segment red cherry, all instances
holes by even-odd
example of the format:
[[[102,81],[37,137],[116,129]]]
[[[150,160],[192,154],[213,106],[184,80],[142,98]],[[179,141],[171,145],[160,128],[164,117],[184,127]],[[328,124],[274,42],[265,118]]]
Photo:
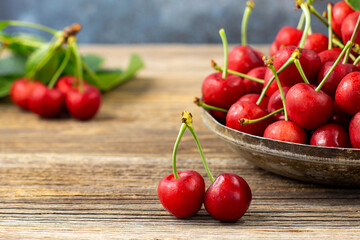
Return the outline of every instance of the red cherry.
[[[332,112],[333,107],[333,103],[332,99],[328,95],[321,91],[317,92],[314,86],[309,84],[303,83],[298,83],[289,89],[287,94],[285,103],[287,112],[290,119],[301,127],[307,129],[314,129],[319,127],[327,121]]]
[[[228,69],[230,69],[238,72],[245,73],[249,72],[252,69],[256,67],[264,66],[264,64],[261,57],[260,58],[255,50],[254,50],[249,46],[238,46],[228,53]]]
[[[346,43],[350,40],[355,28],[356,24],[357,21],[359,17],[360,11],[358,11],[350,14],[346,17],[341,26],[341,35],[344,42],[345,43]],[[354,43],[360,44],[360,36],[359,31],[355,39]]]
[[[35,82],[27,78],[21,78],[16,80],[12,83],[12,85],[10,91],[10,96],[13,102],[21,108],[27,110],[29,109],[28,104],[29,97],[35,86],[36,86]]]
[[[337,88],[335,95],[335,100],[338,106],[345,112],[349,114],[353,115],[360,111],[360,98],[360,72],[352,72],[347,75],[342,79]]]
[[[29,98],[28,102],[29,110],[42,117],[47,118],[52,118],[56,117],[60,115],[63,109],[64,105],[64,97],[63,93],[56,89],[49,88],[41,83],[37,82]]]
[[[244,83],[246,93],[256,93],[260,94],[261,93],[263,88],[263,84],[256,82],[246,78],[245,77],[243,81]],[[264,79],[267,67],[257,67],[252,69],[246,74],[249,76],[254,77],[260,79]]]
[[[281,120],[271,124],[265,129],[263,137],[280,141],[291,142],[296,143],[305,144],[307,138],[305,130],[296,124],[290,121]]]
[[[270,56],[272,57],[276,54],[279,49],[278,50],[276,42],[273,42],[270,46]]]
[[[323,34],[319,33],[314,33],[312,34],[307,36],[304,47],[306,49],[312,50],[317,53],[318,53],[322,52],[328,49],[328,43],[329,41],[327,36]]]
[[[336,104],[335,100],[334,102],[333,110],[329,118],[328,124],[329,123],[333,123],[341,126],[344,128],[348,128],[351,118],[351,116],[340,109],[340,107]]]
[[[178,173],[180,177],[179,179],[175,179],[173,173],[163,178],[160,182],[157,190],[159,199],[162,204],[170,213],[179,218],[185,218],[190,217],[196,214],[200,209],[202,205],[204,199],[205,193],[205,184],[204,180],[200,174],[194,171],[186,171]]]
[[[265,129],[271,122],[271,118],[268,118],[262,121],[255,123],[247,125],[242,125],[239,123],[239,119],[257,119],[266,116],[268,112],[262,108],[254,103],[246,101],[238,101],[231,106],[228,112],[226,119],[226,126],[233,129],[250,134],[256,135],[258,136],[262,136]]]
[[[332,27],[336,33],[340,36],[341,36],[341,28],[342,24],[347,16],[355,11],[344,1],[340,1],[333,6],[332,11]]]
[[[298,44],[302,37],[303,33],[303,31],[291,26],[284,26],[284,27],[280,29],[275,38],[275,40],[276,48],[279,49],[284,46],[295,46]]]
[[[62,93],[66,95],[74,86],[77,81],[76,77],[72,76],[64,76],[60,78],[59,78],[57,82],[55,87],[61,91]],[[85,82],[82,83],[85,85],[87,85],[87,83]]]
[[[350,147],[350,141],[349,136],[345,130],[340,126],[335,124],[326,124],[317,129],[313,134],[310,141],[310,145],[328,147],[336,147],[345,148]]]
[[[243,96],[236,102],[242,101],[246,101],[251,102],[256,104],[260,96],[259,94],[247,94]],[[261,104],[259,106],[265,110],[267,109],[268,101],[269,103],[269,98],[265,96],[261,102]]]
[[[267,111],[270,113],[275,111],[283,107],[283,103],[281,97],[280,91],[278,90],[276,90],[271,96],[269,99],[267,107]],[[274,119],[279,120],[283,120],[285,119],[283,111],[274,115],[273,116]],[[285,98],[287,93],[289,91],[290,87],[282,87]]]
[[[274,79],[272,83],[270,85],[267,91],[266,90],[266,95],[270,97],[278,90],[278,86],[276,80]],[[267,85],[274,75],[270,69],[267,69],[265,73],[264,82],[264,87],[267,86]],[[290,87],[286,85],[287,84],[281,83],[283,88],[286,87]]]
[[[252,195],[251,190],[249,186],[245,180],[239,176],[229,173],[225,173],[220,175],[219,175],[206,191],[204,202],[205,207],[208,213],[215,218],[221,221],[230,222],[236,221],[244,215],[248,208],[252,199]]]
[[[101,102],[101,94],[98,89],[92,86],[88,85],[84,85],[84,91],[82,92],[79,91],[79,88],[74,88],[67,93],[65,100],[66,106],[71,116],[80,120],[88,120],[94,117],[99,109]]]
[[[337,87],[342,79],[348,74],[357,70],[358,70],[358,68],[352,64],[338,64],[334,69],[324,84],[321,89],[327,94],[331,97],[334,98]],[[333,65],[335,63],[333,62],[328,62],[323,65],[323,66],[320,71],[318,78],[318,83],[320,84],[323,79],[329,71]]]
[[[358,112],[352,119],[349,126],[349,133],[352,147],[355,148],[360,148],[360,112]]]
[[[323,51],[319,53],[319,56],[321,60],[322,65],[323,65],[328,62],[335,62],[339,56],[342,51],[342,49],[340,48],[334,48],[330,49]],[[344,57],[342,57],[341,61],[342,61]]]

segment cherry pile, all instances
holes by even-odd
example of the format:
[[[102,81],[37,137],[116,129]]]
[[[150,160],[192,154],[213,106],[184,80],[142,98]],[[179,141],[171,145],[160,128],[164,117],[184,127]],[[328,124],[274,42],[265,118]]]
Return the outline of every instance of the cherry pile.
[[[208,110],[213,117],[228,127],[242,132],[275,140],[326,147],[351,148],[360,148],[360,35],[359,31],[360,23],[360,10],[357,4],[353,6],[344,1],[340,1],[334,5],[329,3],[323,17],[312,5],[312,1],[295,0],[297,9],[302,9],[302,15],[297,27],[285,26],[279,30],[270,48],[270,56],[266,56],[246,44],[246,22],[254,5],[253,1],[248,1],[244,16],[242,34],[242,45],[236,47],[228,53],[226,34],[222,28],[219,32],[224,46],[224,68],[212,61],[212,66],[216,71],[205,78],[202,85],[202,99],[196,98],[196,104]],[[311,26],[311,14],[319,18],[328,28],[328,36],[320,33],[312,33]]]
[[[216,219],[226,222],[234,222],[243,216],[247,210],[252,199],[251,189],[245,180],[239,176],[231,173],[226,173],[220,174],[215,180],[209,169],[200,144],[192,124],[192,115],[188,112],[182,112],[182,123],[179,134],[174,146],[172,161],[173,165],[173,173],[163,178],[160,182],[158,188],[158,196],[161,203],[170,213],[179,218],[187,218],[195,215],[201,209],[203,202],[207,212]],[[204,166],[212,183],[205,192],[205,183],[203,178],[197,171],[189,171],[177,172],[176,163],[176,155],[179,143],[186,129],[189,129],[196,143],[203,161]]]

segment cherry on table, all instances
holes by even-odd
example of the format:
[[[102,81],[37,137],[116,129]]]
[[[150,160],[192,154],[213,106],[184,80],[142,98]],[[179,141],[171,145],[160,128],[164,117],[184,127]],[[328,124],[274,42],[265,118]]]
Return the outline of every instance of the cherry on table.
[[[245,91],[247,93],[256,93],[260,94],[261,93],[263,88],[263,84],[262,84],[246,78],[244,78],[243,83],[244,81]],[[254,77],[260,79],[264,79],[267,67],[257,67],[252,69],[246,74],[249,76]]]
[[[271,124],[265,129],[263,137],[276,140],[281,141],[296,143],[305,144],[307,138],[305,130],[293,122],[291,121],[280,120]]]
[[[326,124],[316,129],[316,130],[313,134],[310,141],[310,145],[327,147],[331,147],[346,148],[350,147],[350,139],[348,133],[341,126],[334,124]]]
[[[283,107],[283,103],[281,98],[281,94],[279,90],[279,89],[273,93],[269,99],[267,107],[267,111],[270,113],[275,111]],[[283,112],[282,112],[274,115],[273,116],[274,119],[277,120],[284,120],[285,118]],[[290,88],[291,87],[282,87],[283,92],[285,97]]]
[[[251,190],[249,186],[245,180],[239,176],[229,173],[225,173],[220,175],[219,175],[206,191],[204,202],[204,205],[208,213],[215,218],[221,221],[228,222],[233,222],[237,220],[243,216],[247,210],[250,204],[252,199],[252,195]]]
[[[352,119],[349,126],[349,133],[352,147],[355,148],[360,148],[360,112],[358,112]]]
[[[323,52],[324,51],[328,49],[328,44],[329,40],[327,36],[323,34],[319,33],[315,33],[308,35],[305,41],[305,43],[304,48],[307,49],[312,50],[317,53]]]
[[[355,11],[344,1],[340,1],[335,4],[332,9],[332,23],[331,25],[334,31],[340,36],[341,36],[341,28],[342,24],[347,16]]]
[[[351,115],[353,115],[360,111],[360,98],[360,72],[352,72],[345,76],[341,81],[338,86],[336,90],[335,96],[335,100],[338,106],[345,112]]]
[[[31,81],[30,79],[26,78],[21,78],[14,81],[11,86],[10,92],[10,96],[13,102],[21,108],[25,110],[28,110],[29,108],[28,104],[29,98],[35,86],[38,81]]]

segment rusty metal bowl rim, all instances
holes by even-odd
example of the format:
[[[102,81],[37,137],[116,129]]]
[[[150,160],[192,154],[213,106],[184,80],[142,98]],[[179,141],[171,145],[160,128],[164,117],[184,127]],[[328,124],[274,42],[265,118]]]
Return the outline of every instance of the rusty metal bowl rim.
[[[311,162],[325,164],[347,165],[360,166],[360,149],[347,148],[322,147],[303,144],[292,143],[269,139],[241,132],[230,128],[220,123],[211,116],[208,111],[201,108],[201,117],[205,125],[214,133],[224,140],[236,146],[264,154],[289,158],[301,161]]]

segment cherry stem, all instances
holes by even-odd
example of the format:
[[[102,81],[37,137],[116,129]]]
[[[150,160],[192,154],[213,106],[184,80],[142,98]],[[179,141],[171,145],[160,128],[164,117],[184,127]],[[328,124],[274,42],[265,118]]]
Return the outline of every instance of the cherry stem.
[[[360,14],[356,23],[356,25],[352,34],[352,36],[350,40],[351,43],[353,44],[360,28]],[[346,64],[348,62],[350,51],[351,53],[351,48],[348,48],[347,52],[346,50],[346,54],[343,61],[343,64]]]
[[[300,62],[299,59],[295,59],[294,62],[295,66],[296,66],[302,78],[305,83],[310,84],[303,70]]]
[[[282,102],[283,104],[285,120],[288,121],[288,117],[286,109],[285,98],[285,96],[277,73],[273,65],[272,60],[267,60],[267,64],[268,68],[272,71],[276,79],[279,90],[281,97]]]
[[[311,27],[311,17],[309,9],[307,4],[303,1],[296,1],[300,3],[301,4],[299,4],[305,16],[305,26],[304,30],[299,46],[300,48],[304,48],[305,42],[307,37],[309,33],[309,31]]]
[[[225,32],[224,28],[220,29],[219,33],[222,41],[224,53],[224,71],[222,73],[222,77],[223,79],[227,78],[228,72],[228,44]]]
[[[327,9],[328,25],[329,25],[328,28],[328,36],[329,40],[328,45],[328,49],[332,49],[332,42],[333,34],[333,30],[331,26],[332,26],[332,9],[333,5],[332,3],[328,3],[327,5]]]
[[[319,92],[326,81],[335,68],[341,60],[345,53],[348,49],[351,49],[352,43],[351,41],[347,41],[349,42],[347,43],[342,51],[335,62],[334,63],[328,72],[320,83],[315,90],[315,91]]]
[[[72,50],[72,52],[75,58],[75,75],[78,81],[79,85],[79,91],[80,93],[84,92],[83,74],[82,63],[81,57],[79,52],[77,43],[76,42],[76,38],[75,36],[71,36],[68,38],[68,42],[69,46]]]
[[[182,123],[178,136],[174,145],[172,159],[172,164],[174,177],[175,179],[179,179],[180,178],[177,171],[176,162],[176,156],[178,147],[181,139],[187,127],[188,126],[184,123]]]
[[[343,49],[345,46],[343,43],[338,40],[334,38],[333,37],[332,41],[334,44]],[[356,61],[354,60],[356,59],[354,55],[350,53],[350,54],[349,56],[352,61]]]
[[[198,106],[203,108],[205,109],[214,110],[226,113],[228,112],[228,110],[221,108],[213,106],[207,104],[199,98],[197,97],[195,97],[194,103]]]
[[[248,21],[251,14],[252,10],[255,6],[255,3],[252,1],[254,0],[249,0],[248,2],[247,0],[246,6],[242,20],[241,33],[242,45],[245,46],[247,45],[247,31]]]
[[[255,82],[262,84],[264,84],[264,80],[262,79],[253,77],[239,72],[228,69],[228,73],[245,78],[246,78]],[[221,72],[223,72],[223,69],[213,60],[211,60],[211,64],[214,70]]]
[[[71,51],[71,50],[68,46],[68,49],[67,49],[63,60],[61,64],[53,76],[49,83],[49,88],[53,88],[55,85],[58,79],[63,72],[68,63],[70,59]]]
[[[256,103],[258,105],[260,105],[262,101],[265,96],[267,91],[272,83],[275,79],[275,77],[274,75],[263,89],[259,98]],[[282,71],[283,71],[290,65],[294,62],[294,61],[295,60],[290,57],[276,73],[279,75]]]
[[[256,119],[247,119],[243,118],[238,120],[241,125],[248,125],[250,124],[259,122],[268,118],[274,115],[283,111],[284,111],[284,108],[281,108],[277,110],[272,112],[269,114],[263,117]]]
[[[203,153],[202,148],[199,141],[194,129],[192,125],[192,117],[191,113],[187,112],[183,112],[183,124],[184,122],[190,131],[196,143],[202,159],[204,166],[206,170],[207,174],[212,182],[215,180],[209,168],[206,160]]]
[[[299,22],[297,26],[297,29],[300,30],[304,27],[305,17],[305,15],[303,11],[299,20]]]
[[[44,31],[45,32],[49,33],[53,35],[57,35],[58,33],[59,32],[54,29],[50,28],[43,25],[32,23],[20,21],[10,20],[12,21],[0,21],[0,25],[5,24],[12,26],[16,26],[27,27]]]
[[[360,56],[358,56],[355,60],[353,64],[354,65],[356,66],[360,61]]]

